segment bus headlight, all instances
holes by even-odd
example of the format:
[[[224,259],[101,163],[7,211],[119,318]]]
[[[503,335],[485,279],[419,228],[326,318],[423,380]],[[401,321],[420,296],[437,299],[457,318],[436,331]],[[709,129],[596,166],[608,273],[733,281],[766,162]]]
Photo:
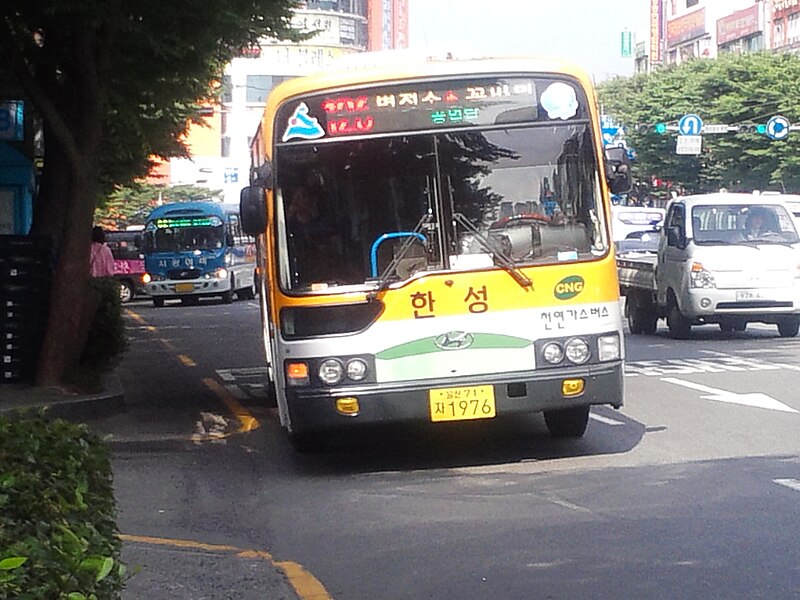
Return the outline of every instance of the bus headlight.
[[[590,357],[590,351],[588,343],[581,338],[572,338],[565,345],[565,355],[569,361],[575,364],[582,364],[588,361]]]
[[[214,272],[214,277],[221,280],[229,278],[228,277],[228,273],[227,269],[223,268],[220,268]]]
[[[141,276],[141,281],[143,284],[147,284],[151,282],[152,279],[150,274],[148,273],[143,273]]]
[[[354,381],[362,381],[366,377],[367,371],[367,363],[360,359],[352,359],[347,364],[346,370],[348,378]]]
[[[563,348],[557,342],[550,342],[545,345],[542,350],[542,353],[544,360],[551,364],[558,364],[563,360],[564,356]]]
[[[602,336],[598,338],[598,359],[602,362],[607,361],[618,360],[621,356],[620,339],[618,335],[611,335],[607,336]]]
[[[331,386],[336,385],[341,382],[344,376],[344,366],[339,360],[331,358],[323,361],[320,365],[318,371],[319,379],[324,383]]]

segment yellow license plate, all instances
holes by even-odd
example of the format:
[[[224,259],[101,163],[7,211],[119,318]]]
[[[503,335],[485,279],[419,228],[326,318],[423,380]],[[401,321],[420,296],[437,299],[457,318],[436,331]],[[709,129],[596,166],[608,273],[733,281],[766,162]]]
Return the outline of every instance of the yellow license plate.
[[[194,291],[194,285],[191,283],[179,283],[175,285],[175,291],[178,293],[190,293]]]
[[[431,421],[435,422],[444,421],[452,421],[491,418],[496,417],[496,412],[494,392],[492,384],[482,386],[445,388],[429,390],[429,400]]]

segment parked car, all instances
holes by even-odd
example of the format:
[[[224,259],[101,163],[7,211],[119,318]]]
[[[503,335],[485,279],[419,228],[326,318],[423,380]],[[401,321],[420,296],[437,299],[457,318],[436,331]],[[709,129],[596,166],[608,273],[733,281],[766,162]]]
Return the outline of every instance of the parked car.
[[[145,285],[149,280],[149,276],[145,271],[143,255],[140,250],[142,235],[140,231],[106,231],[106,242],[113,254],[115,266],[114,276],[120,284],[120,300],[124,303],[129,302],[137,296],[146,294]]]

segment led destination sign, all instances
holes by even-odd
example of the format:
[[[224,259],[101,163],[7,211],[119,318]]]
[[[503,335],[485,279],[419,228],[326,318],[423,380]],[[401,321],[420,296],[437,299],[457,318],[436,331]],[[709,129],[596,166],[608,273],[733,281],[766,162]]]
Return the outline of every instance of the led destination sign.
[[[155,227],[159,229],[191,227],[214,227],[222,225],[221,218],[214,216],[209,217],[184,217],[162,218],[154,220]]]
[[[287,103],[279,111],[277,131],[283,142],[345,136],[417,131],[434,129],[586,118],[586,100],[575,85],[559,80],[525,77],[514,77],[405,84],[349,91],[331,95],[314,95]]]

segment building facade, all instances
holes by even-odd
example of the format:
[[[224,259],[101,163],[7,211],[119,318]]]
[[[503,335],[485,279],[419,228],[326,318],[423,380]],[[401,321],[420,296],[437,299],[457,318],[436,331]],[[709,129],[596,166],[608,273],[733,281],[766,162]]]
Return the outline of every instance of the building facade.
[[[206,117],[205,127],[191,126],[186,140],[192,159],[173,159],[159,169],[162,183],[170,185],[190,184],[223,191],[224,200],[229,203],[238,202],[239,192],[249,179],[249,146],[257,127],[270,91],[282,81],[327,68],[337,59],[353,53],[408,48],[408,0],[307,0],[294,13],[293,26],[306,32],[318,32],[313,37],[302,43],[268,41],[232,61],[227,67],[223,78],[220,103],[213,107],[214,115]]]
[[[778,51],[800,52],[800,0],[650,0],[650,27],[637,46],[636,72],[646,72],[663,65],[676,64],[695,58],[714,58],[722,53],[729,52],[741,53],[767,50]]]

